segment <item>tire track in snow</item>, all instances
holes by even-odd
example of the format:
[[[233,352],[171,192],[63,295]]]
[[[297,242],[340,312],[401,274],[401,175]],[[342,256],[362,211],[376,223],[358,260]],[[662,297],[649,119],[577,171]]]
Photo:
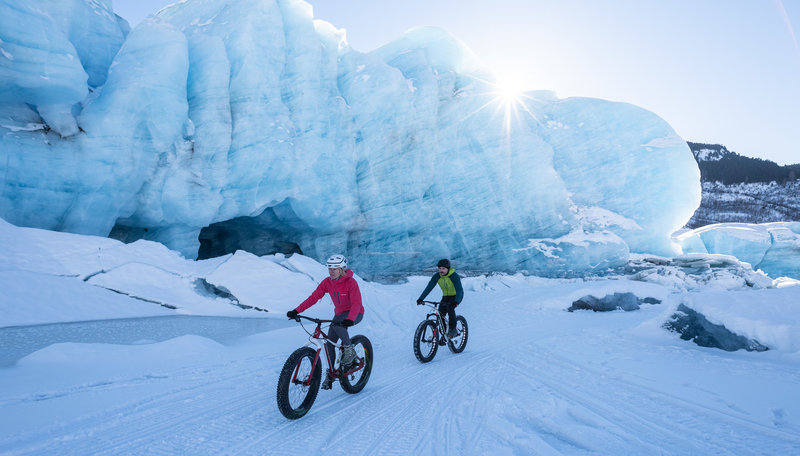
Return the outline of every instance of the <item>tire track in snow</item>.
[[[418,364],[409,346],[407,349],[395,349],[390,352],[382,352],[375,348],[376,356],[388,356],[389,360],[380,362],[376,361],[370,381],[363,391],[353,396],[343,391],[334,383],[334,398],[325,397],[331,392],[320,391],[320,395],[308,415],[295,422],[291,422],[292,427],[315,429],[314,435],[309,435],[302,442],[286,443],[273,441],[284,431],[283,427],[262,435],[259,439],[248,444],[250,448],[238,447],[240,452],[271,442],[271,454],[282,454],[301,444],[312,444],[322,451],[339,451],[344,445],[356,454],[406,454],[411,445],[416,444],[416,437],[407,439],[394,445],[386,445],[387,441],[399,438],[394,432],[398,426],[411,427],[416,431],[404,434],[417,436],[425,433],[425,423],[408,416],[429,415],[435,411],[438,391],[422,391],[408,385],[418,385],[420,379],[426,381],[433,376],[441,366]],[[404,372],[402,376],[389,377],[381,373],[380,364],[390,362],[396,367],[402,363],[403,369],[395,369],[393,373]],[[375,444],[367,444],[359,437],[367,433]],[[344,423],[359,422],[357,429],[349,429]],[[428,401],[419,397],[423,395],[435,395]],[[393,415],[387,419],[386,414]],[[375,439],[376,434],[382,438]]]
[[[740,417],[692,402],[619,378],[603,380],[606,374],[570,360],[537,345],[531,353],[539,362],[532,365],[537,374],[535,381],[549,389],[548,395],[562,399],[570,406],[579,407],[606,421],[609,428],[605,429],[623,440],[630,440],[624,436],[644,436],[650,440],[646,442],[638,438],[627,443],[631,445],[627,450],[650,447],[656,452],[664,451],[668,453],[679,441],[682,447],[677,453],[690,452],[696,454],[728,454],[728,447],[749,448],[748,442],[760,440],[758,436],[765,433],[773,436],[773,448],[753,448],[751,454],[788,454],[800,447],[800,437],[789,433],[767,427]],[[722,447],[716,442],[708,442],[706,433],[709,423],[726,429],[725,433],[730,435],[729,440],[736,443]],[[589,396],[590,391],[607,394],[600,396]],[[604,451],[620,451],[626,448],[601,450]],[[547,372],[540,366],[547,365]]]
[[[322,452],[339,451],[344,447],[355,454],[391,454],[404,455],[421,451],[431,453],[431,449],[440,448],[443,454],[460,446],[461,436],[443,441],[420,439],[434,429],[441,431],[441,426],[452,421],[451,411],[439,408],[443,398],[459,392],[452,390],[454,380],[475,375],[474,362],[487,363],[493,358],[493,354],[469,355],[468,350],[461,354],[453,354],[445,347],[440,347],[440,351],[432,362],[422,365],[413,357],[410,333],[407,346],[393,348],[388,351],[380,350],[373,339],[377,359],[370,381],[362,392],[355,395],[347,394],[334,385],[335,397],[330,399],[323,390],[308,415],[297,421],[290,422],[237,447],[228,454],[284,454],[294,448],[308,446],[318,447]],[[281,441],[280,437],[290,428],[297,437],[288,442]],[[347,423],[358,423],[357,429],[350,429]],[[296,432],[297,428],[314,430],[313,434],[305,431]],[[380,368],[383,363],[392,365],[393,369]],[[361,439],[361,435],[370,435],[368,440]],[[269,446],[269,450],[264,453],[264,446]],[[470,407],[477,407],[473,402]]]
[[[337,384],[332,392],[321,392],[309,414],[297,422],[284,419],[275,405],[275,389],[280,368],[291,350],[264,356],[165,371],[163,379],[140,376],[129,381],[102,383],[58,391],[46,401],[91,400],[96,397],[116,398],[126,387],[139,398],[22,436],[0,446],[13,449],[14,453],[69,454],[109,453],[279,455],[307,452],[386,455],[399,454],[489,454],[501,449],[510,454],[793,454],[800,445],[794,424],[784,430],[762,425],[744,413],[685,399],[665,389],[624,377],[625,371],[576,360],[538,341],[564,341],[563,334],[554,339],[549,327],[568,328],[563,319],[575,320],[590,330],[573,337],[591,337],[609,329],[608,318],[618,319],[620,328],[642,319],[622,314],[586,319],[551,311],[532,311],[513,318],[496,318],[489,312],[470,319],[470,340],[464,353],[454,354],[442,346],[432,362],[421,365],[413,356],[411,341],[416,324],[366,331],[375,348],[376,364],[366,389],[354,396],[343,392]],[[394,308],[387,322],[411,321]],[[35,395],[12,400],[31,401]],[[522,307],[507,306],[510,314]],[[762,442],[758,448],[748,444],[753,441]],[[765,446],[765,435],[774,439]]]
[[[168,381],[169,389],[160,393],[148,395],[145,399],[136,400],[67,422],[39,430],[34,434],[23,437],[22,442],[28,441],[27,447],[16,441],[15,447],[51,454],[107,454],[137,453],[145,444],[151,454],[204,454],[220,435],[224,436],[225,420],[239,420],[244,409],[253,414],[262,408],[253,398],[253,389],[235,386],[261,382],[265,374],[261,365],[264,357],[210,366],[186,368],[163,374],[162,379]],[[138,389],[147,387],[137,380],[131,384],[123,381],[106,385],[106,389],[132,386]],[[94,392],[84,390],[74,396],[95,396]],[[70,441],[69,451],[62,446],[62,441]],[[227,393],[239,390],[238,394]],[[222,391],[226,394],[213,394]]]

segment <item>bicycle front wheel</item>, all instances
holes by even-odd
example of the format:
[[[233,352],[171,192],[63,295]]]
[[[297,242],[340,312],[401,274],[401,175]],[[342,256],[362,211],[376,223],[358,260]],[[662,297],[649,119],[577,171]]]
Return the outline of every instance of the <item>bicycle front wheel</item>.
[[[373,363],[373,352],[371,343],[368,338],[362,335],[356,335],[351,340],[354,349],[356,353],[356,360],[357,364],[352,365],[347,372],[341,372],[340,382],[342,389],[348,393],[353,394],[360,392],[365,386],[370,376]]]
[[[285,363],[280,374],[277,389],[277,403],[280,411],[287,419],[299,419],[309,411],[315,400],[319,391],[321,376],[321,359],[314,364],[317,352],[309,347],[302,347],[291,354]]]
[[[462,316],[457,316],[456,321],[456,327],[458,334],[456,337],[452,338],[448,341],[448,346],[450,350],[454,353],[459,353],[463,351],[467,343],[469,332],[467,323],[466,319]]]
[[[414,353],[417,359],[423,363],[427,363],[433,359],[438,349],[438,335],[437,326],[435,322],[431,320],[423,320],[418,326],[415,332],[413,344]]]

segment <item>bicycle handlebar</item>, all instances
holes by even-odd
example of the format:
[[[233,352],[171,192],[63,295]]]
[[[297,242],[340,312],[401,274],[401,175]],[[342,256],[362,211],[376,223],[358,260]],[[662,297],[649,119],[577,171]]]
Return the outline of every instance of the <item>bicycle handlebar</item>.
[[[294,320],[298,322],[300,322],[300,318],[305,319],[313,322],[317,324],[331,323],[333,320],[318,319],[301,315],[298,314],[296,318]]]
[[[436,305],[440,304],[442,302],[432,301],[423,300],[422,303],[424,303]],[[422,304],[417,304],[420,305]]]

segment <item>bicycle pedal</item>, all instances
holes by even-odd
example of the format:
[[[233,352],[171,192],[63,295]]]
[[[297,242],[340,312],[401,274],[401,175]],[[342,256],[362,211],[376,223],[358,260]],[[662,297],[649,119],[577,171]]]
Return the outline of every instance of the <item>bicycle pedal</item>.
[[[438,343],[441,346],[447,345],[445,344],[447,343],[445,339],[440,339]]]

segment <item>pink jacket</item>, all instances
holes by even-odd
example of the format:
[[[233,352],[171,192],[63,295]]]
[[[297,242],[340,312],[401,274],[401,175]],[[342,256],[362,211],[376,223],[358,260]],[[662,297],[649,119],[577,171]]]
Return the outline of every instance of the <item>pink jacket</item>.
[[[324,279],[318,286],[314,292],[295,309],[298,313],[302,312],[315,304],[328,292],[335,307],[334,311],[335,315],[349,311],[347,319],[354,320],[360,315],[364,313],[359,286],[353,276],[352,270],[347,269],[344,275],[337,280],[333,280],[329,277]]]

